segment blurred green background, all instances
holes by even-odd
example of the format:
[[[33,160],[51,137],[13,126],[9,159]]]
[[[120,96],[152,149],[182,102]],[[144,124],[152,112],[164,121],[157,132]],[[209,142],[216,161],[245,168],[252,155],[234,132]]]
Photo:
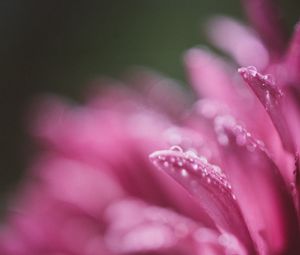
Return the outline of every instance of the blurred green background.
[[[187,49],[198,44],[207,43],[201,29],[201,25],[208,17],[218,14],[223,14],[243,19],[240,2],[236,0],[109,0],[87,1],[37,0],[2,0],[0,4],[0,55],[1,75],[0,112],[1,116],[0,137],[1,146],[0,153],[0,201],[11,191],[25,168],[30,140],[26,134],[25,129],[26,124],[22,118],[28,106],[35,96],[41,93],[49,92],[75,98],[80,98],[80,94],[86,83],[101,74],[116,76],[132,65],[140,65],[152,68],[177,79],[184,81],[184,76],[181,59],[182,53]],[[299,16],[300,5],[298,0],[280,1],[287,18],[290,29]]]

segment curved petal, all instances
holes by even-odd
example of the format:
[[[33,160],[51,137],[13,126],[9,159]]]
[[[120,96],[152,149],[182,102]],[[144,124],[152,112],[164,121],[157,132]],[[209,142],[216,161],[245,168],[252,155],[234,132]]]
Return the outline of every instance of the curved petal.
[[[258,70],[263,70],[267,66],[269,62],[269,55],[267,50],[263,44],[257,36],[250,29],[234,20],[226,17],[218,17],[209,21],[207,32],[209,36],[210,40],[215,45],[232,56],[239,65],[244,66],[252,65],[257,66]]]
[[[281,15],[280,14],[279,9],[274,0],[243,0],[247,16],[260,36],[263,40],[265,44],[271,52],[274,57],[277,57],[284,51],[286,42],[286,34],[285,28],[281,19]]]
[[[292,39],[291,39],[289,47],[286,52],[284,61],[285,75],[284,77],[286,82],[287,83],[291,85],[296,85],[299,91],[300,85],[300,71],[299,73],[300,67],[300,21],[295,27]]]
[[[193,86],[200,96],[217,102],[217,103],[229,108],[228,112],[244,123],[253,133],[271,145],[270,148],[278,151],[278,143],[281,147],[277,132],[264,109],[259,103],[259,101],[249,88],[245,86],[243,86],[242,81],[237,75],[234,69],[217,57],[204,50],[198,49],[191,49],[186,55],[185,59],[188,75]],[[255,111],[257,120],[262,124],[258,125],[253,120],[252,115]]]
[[[252,235],[261,251],[271,252],[286,254],[293,251],[296,255],[300,248],[296,236],[299,236],[298,221],[293,203],[288,189],[277,167],[274,163],[262,142],[256,139],[246,130],[241,126],[237,124],[235,120],[225,115],[223,116],[219,115],[214,120],[214,128],[216,131],[216,136],[222,135],[224,142],[220,143],[226,173],[231,183],[242,211]]]
[[[105,236],[106,243],[111,250],[119,254],[145,254],[146,252],[158,254],[214,254],[227,254],[231,252],[233,254],[246,254],[245,250],[236,238],[228,233],[222,234],[215,230],[204,227],[200,224],[169,209],[149,205],[138,200],[129,199],[116,202],[108,208],[105,214],[108,227]]]
[[[165,172],[172,177],[185,188],[191,194],[198,200],[202,207],[206,210],[208,214],[214,221],[221,231],[224,230],[236,235],[240,240],[248,249],[250,254],[255,251],[246,226],[237,203],[236,205],[235,197],[228,182],[226,177],[222,172],[220,168],[214,165],[209,164],[205,158],[198,157],[194,152],[183,152],[180,147],[174,147],[169,150],[157,151],[151,154],[150,158],[154,165]]]
[[[272,76],[260,74],[255,67],[249,66],[251,67],[245,67],[239,68],[238,72],[239,72],[248,85],[249,85],[265,108],[269,115],[281,138],[283,144],[287,150],[291,152],[295,152],[295,145],[291,133],[289,126],[287,125],[285,117],[282,111],[281,101],[283,96],[283,92],[275,84],[273,80]]]

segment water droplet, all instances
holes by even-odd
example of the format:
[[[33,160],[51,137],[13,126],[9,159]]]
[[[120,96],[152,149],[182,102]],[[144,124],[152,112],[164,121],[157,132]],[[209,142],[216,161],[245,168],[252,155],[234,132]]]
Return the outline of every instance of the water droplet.
[[[222,133],[221,133],[217,136],[218,142],[222,145],[228,145],[229,140],[226,134]]]
[[[275,84],[275,80],[273,75],[269,74],[265,74],[267,75],[264,75],[264,79],[268,82],[273,85]]]
[[[187,152],[186,150],[186,154],[185,152],[186,156],[191,157],[197,157],[197,156],[196,152],[192,150],[188,150]]]
[[[212,167],[214,171],[220,174],[222,173],[222,171],[220,167],[215,165],[212,166]]]
[[[181,174],[183,177],[187,177],[188,175],[188,171],[187,173],[186,169],[182,169],[181,172]]]
[[[251,152],[255,151],[256,145],[255,143],[250,143],[245,147]]]
[[[168,166],[169,168],[169,162],[165,161],[163,164],[163,166],[167,168]]]
[[[236,143],[241,146],[245,145],[246,141],[246,137],[245,134],[240,133],[240,135],[239,133],[236,137]]]
[[[256,142],[259,147],[264,147],[265,145],[263,144],[265,143],[260,140],[257,140]]]
[[[205,156],[200,156],[199,159],[202,163],[207,164],[208,162],[207,158],[203,157]]]
[[[158,159],[164,161],[165,160],[165,156],[160,155],[159,154]]]
[[[169,150],[179,152],[183,152],[183,150],[180,146],[176,145],[169,148],[171,149]]]
[[[257,68],[254,66],[248,66],[247,69],[250,75],[255,76],[256,76],[257,72]]]
[[[211,180],[208,176],[207,181],[207,183],[211,183]]]
[[[198,165],[199,164],[196,163],[192,164],[192,169],[196,171],[197,169],[198,171]]]

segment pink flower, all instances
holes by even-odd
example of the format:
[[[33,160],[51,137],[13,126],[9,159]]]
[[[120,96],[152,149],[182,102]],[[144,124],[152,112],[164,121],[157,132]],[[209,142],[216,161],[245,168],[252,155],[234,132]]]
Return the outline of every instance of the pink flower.
[[[246,10],[257,32],[229,18],[219,17],[208,23],[208,34],[212,42],[228,54],[234,61],[230,63],[201,48],[190,49],[184,56],[188,77],[199,99],[195,100],[190,97],[173,81],[156,74],[141,70],[128,76],[123,83],[110,80],[101,80],[88,92],[86,105],[79,106],[54,97],[43,99],[35,109],[37,117],[30,129],[40,148],[39,154],[33,162],[19,193],[12,203],[10,211],[0,232],[0,255],[41,255],[76,254],[80,255],[119,254],[300,254],[299,204],[300,200],[299,130],[300,126],[300,28],[296,29],[290,43],[286,41],[276,9],[269,0],[245,0]]]

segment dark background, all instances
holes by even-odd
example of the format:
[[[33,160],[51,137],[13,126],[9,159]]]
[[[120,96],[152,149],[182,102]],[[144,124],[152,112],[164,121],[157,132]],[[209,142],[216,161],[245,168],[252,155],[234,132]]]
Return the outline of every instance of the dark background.
[[[201,30],[201,25],[209,17],[216,14],[223,14],[243,19],[243,15],[239,1],[235,0],[118,0],[97,1],[28,0],[1,0],[0,5],[0,89],[0,114],[1,118],[0,133],[0,202],[12,190],[25,169],[30,140],[25,131],[24,113],[36,95],[48,92],[79,99],[85,84],[101,74],[116,76],[132,65],[140,65],[150,67],[172,77],[184,81],[184,76],[181,59],[182,53],[187,49],[198,44],[207,43]],[[287,18],[287,23],[290,29],[299,17],[300,5],[298,0],[281,1],[282,8]]]

